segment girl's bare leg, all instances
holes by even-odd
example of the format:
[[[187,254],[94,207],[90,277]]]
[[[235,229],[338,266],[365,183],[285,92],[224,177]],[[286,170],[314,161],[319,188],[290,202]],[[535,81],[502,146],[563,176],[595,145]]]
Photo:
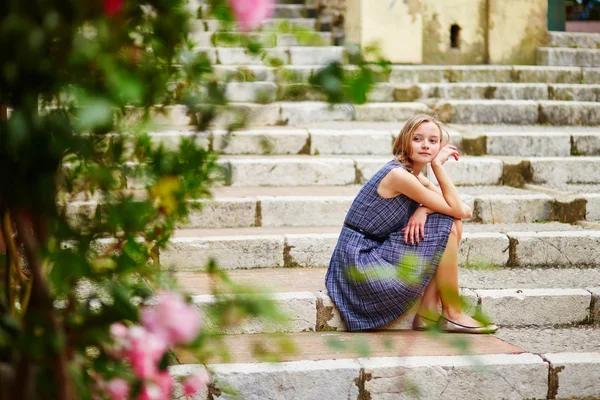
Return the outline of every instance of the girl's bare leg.
[[[462,222],[455,220],[446,248],[436,272],[435,279],[442,305],[442,315],[446,318],[461,325],[470,326],[484,326],[479,322],[463,313],[460,298],[458,287],[458,249],[459,239],[462,234]]]
[[[440,298],[439,293],[439,289],[437,281],[437,275],[434,275],[426,289],[421,299],[420,305],[418,310],[418,314],[431,319],[436,319],[436,317],[439,313]],[[451,233],[455,234],[457,239],[456,252],[458,251],[458,245],[462,237],[463,225],[461,220],[455,218]],[[447,245],[446,252],[448,249]]]

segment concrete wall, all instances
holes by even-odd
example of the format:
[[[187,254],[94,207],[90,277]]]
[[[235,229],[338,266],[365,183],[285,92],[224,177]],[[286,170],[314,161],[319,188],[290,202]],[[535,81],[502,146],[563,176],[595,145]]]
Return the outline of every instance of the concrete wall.
[[[536,47],[544,46],[547,42],[547,22],[548,0],[489,0],[489,7],[490,23],[488,48],[491,64],[535,64]]]
[[[346,41],[357,43],[364,47],[374,44],[379,46],[384,57],[395,63],[454,64],[535,64],[536,47],[543,46],[547,41],[547,0],[350,0],[346,0]],[[458,47],[451,47],[451,25],[459,26],[460,30]]]
[[[345,26],[346,38],[349,42],[359,43],[363,47],[376,44],[380,47],[385,58],[395,63],[422,63],[422,44],[423,18],[421,10],[421,0],[375,0],[346,0],[347,6]]]
[[[424,0],[423,15],[424,22],[423,37],[423,62],[427,64],[481,64],[486,62],[486,33],[487,23],[486,0]],[[454,23],[460,27],[460,39],[458,48],[451,48],[451,27]]]

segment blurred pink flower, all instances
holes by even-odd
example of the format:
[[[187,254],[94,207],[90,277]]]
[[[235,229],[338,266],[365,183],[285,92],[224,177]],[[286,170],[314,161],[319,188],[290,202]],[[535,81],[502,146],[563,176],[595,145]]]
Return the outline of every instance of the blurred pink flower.
[[[172,388],[173,384],[173,380],[168,370],[164,370],[166,371],[162,371],[156,376],[155,381],[161,390],[165,398],[168,399],[171,393]]]
[[[161,388],[157,385],[153,383],[147,383],[142,386],[138,399],[139,400],[167,400],[169,397],[164,397]]]
[[[123,339],[127,336],[128,332],[127,328],[124,324],[120,323],[113,323],[110,327],[109,329],[111,337],[116,340],[119,339]]]
[[[109,346],[107,346],[107,353],[116,358],[123,358],[125,350],[128,345],[128,338],[129,330],[124,324],[120,323],[114,323],[110,326],[109,331],[110,335],[114,342]]]
[[[240,28],[245,31],[249,31],[258,27],[263,21],[271,16],[274,8],[275,0],[229,0],[230,5],[235,18]]]
[[[129,329],[129,344],[126,350],[126,355],[131,364],[133,370],[136,376],[142,380],[154,377],[158,372],[158,364],[166,351],[168,346],[164,338],[147,331],[144,327],[134,326]]]
[[[104,11],[107,16],[111,17],[119,13],[123,5],[124,1],[125,0],[104,0],[103,3]]]
[[[121,378],[114,378],[103,385],[104,392],[106,393],[111,400],[127,400],[130,390],[129,383],[125,380]]]
[[[152,381],[148,381],[144,383],[141,391],[138,400],[166,400],[170,399],[173,382],[172,378],[168,371],[161,371]]]
[[[210,381],[210,378],[206,370],[202,370],[201,372],[197,372],[192,374],[186,378],[183,384],[183,390],[185,396],[191,396],[195,394],[204,387],[207,386]]]
[[[185,302],[183,298],[179,293],[173,292],[162,292],[156,298],[158,304],[146,307],[141,310],[141,319],[143,324],[147,330],[161,337],[170,345],[188,343],[196,337],[201,327],[201,323],[200,312],[196,307]]]

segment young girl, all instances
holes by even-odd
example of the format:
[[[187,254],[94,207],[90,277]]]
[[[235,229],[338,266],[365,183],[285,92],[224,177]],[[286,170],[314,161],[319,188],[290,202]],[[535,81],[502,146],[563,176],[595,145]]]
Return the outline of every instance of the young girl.
[[[409,310],[420,298],[421,302],[412,327],[418,330],[433,328],[436,324],[443,332],[492,333],[498,328],[494,325],[484,325],[462,312],[458,290],[458,247],[462,233],[462,220],[472,217],[471,209],[461,201],[457,191],[442,165],[452,156],[458,161],[459,157],[456,147],[443,143],[443,125],[431,116],[421,114],[408,119],[393,146],[394,159],[383,166],[360,190],[347,215],[326,275],[326,287],[351,332],[379,327],[396,319]],[[429,163],[440,185],[441,191],[420,173]],[[437,311],[441,299],[442,315]]]

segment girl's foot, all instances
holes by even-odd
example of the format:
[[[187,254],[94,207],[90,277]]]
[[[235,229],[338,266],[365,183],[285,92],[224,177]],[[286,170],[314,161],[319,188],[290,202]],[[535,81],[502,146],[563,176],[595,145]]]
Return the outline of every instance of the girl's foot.
[[[439,316],[432,318],[429,316],[422,315],[420,314],[416,314],[413,320],[412,326],[413,330],[422,331],[428,330],[432,329],[436,327],[438,322]]]
[[[484,333],[493,333],[499,328],[494,324],[485,325],[469,316],[463,313],[451,316],[452,318],[443,315],[438,322],[438,328],[443,331],[447,332],[466,333],[471,333],[475,334]]]

